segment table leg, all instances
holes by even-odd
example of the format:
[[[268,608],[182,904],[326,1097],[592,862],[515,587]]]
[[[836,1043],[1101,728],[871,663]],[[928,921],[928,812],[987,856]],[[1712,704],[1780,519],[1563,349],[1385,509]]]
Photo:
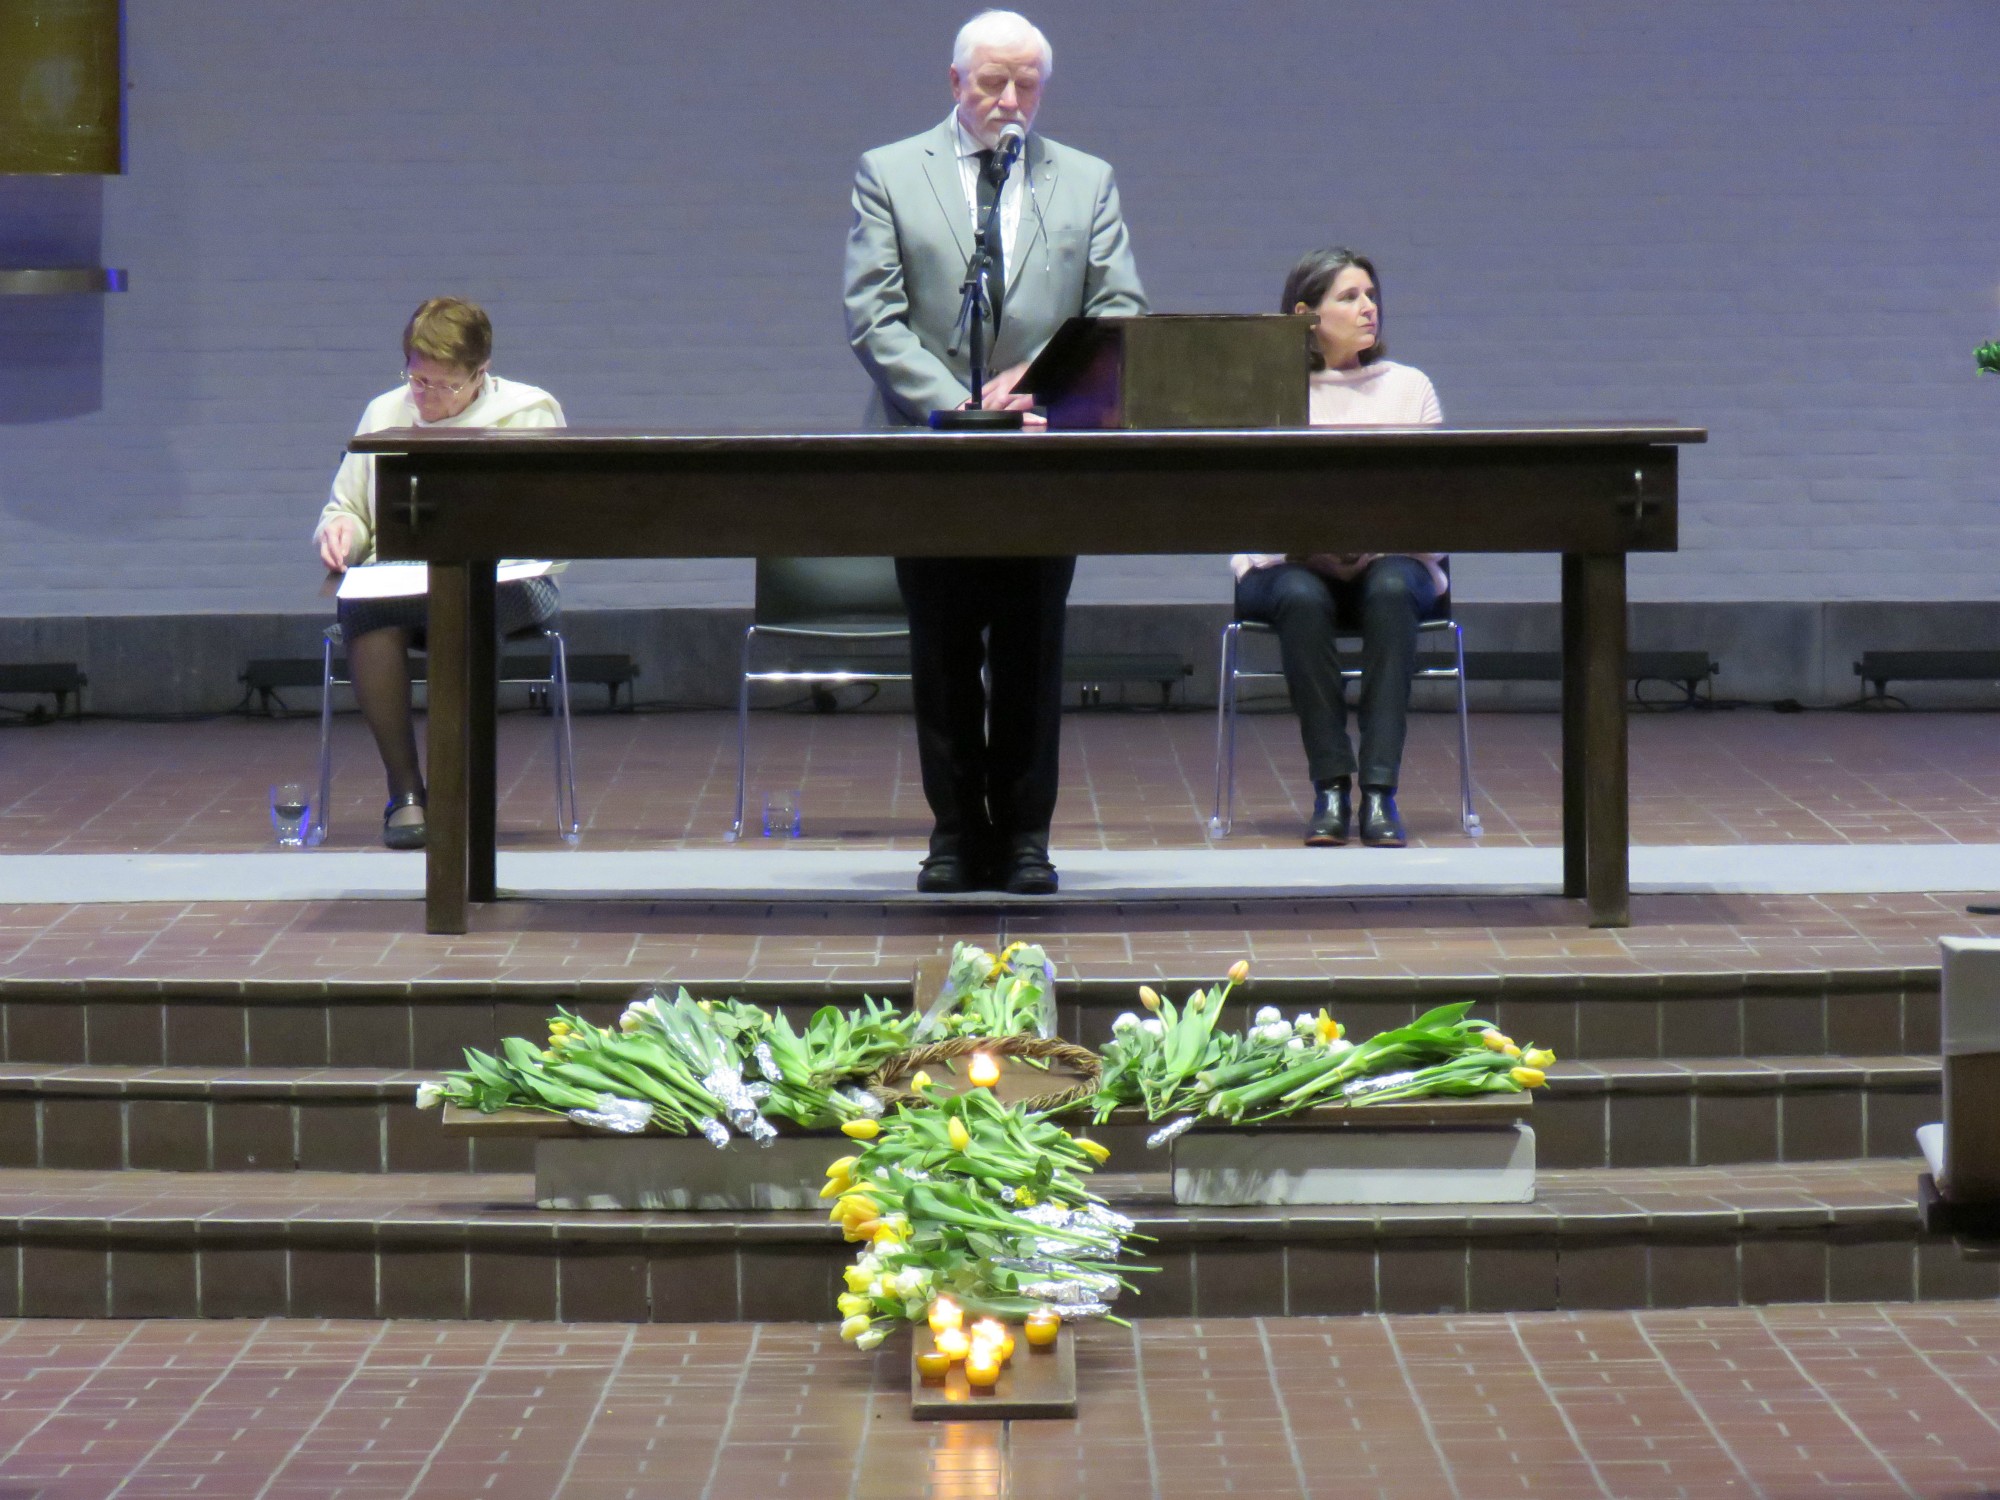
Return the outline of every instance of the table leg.
[[[434,562],[430,565],[427,682],[427,756],[426,930],[431,933],[464,933],[467,929],[468,887],[467,847],[469,799],[467,743],[470,675],[469,651],[471,602],[470,565]]]
[[[1623,554],[1591,555],[1581,559],[1583,718],[1586,873],[1586,891],[1592,927],[1629,926],[1629,831],[1628,728],[1624,702],[1627,647],[1626,564]]]
[[[467,707],[465,726],[468,808],[467,837],[468,900],[482,903],[496,899],[496,735],[495,702],[498,664],[495,625],[495,569],[492,563],[473,563],[468,570]]]
[[[1565,553],[1562,558],[1561,625],[1563,669],[1561,688],[1561,740],[1563,895],[1576,900],[1586,894],[1587,859],[1586,780],[1587,770],[1584,707],[1583,557]]]

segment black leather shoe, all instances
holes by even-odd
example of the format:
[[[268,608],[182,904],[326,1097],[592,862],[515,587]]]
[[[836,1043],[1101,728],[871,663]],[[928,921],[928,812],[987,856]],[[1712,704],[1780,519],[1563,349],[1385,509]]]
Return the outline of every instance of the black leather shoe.
[[[1043,849],[1031,848],[1017,851],[1006,867],[1001,887],[1006,893],[1016,895],[1050,895],[1056,893],[1058,886],[1057,872]]]
[[[1394,789],[1363,788],[1360,820],[1360,836],[1364,845],[1372,847],[1404,847],[1407,842],[1406,832],[1396,806]]]
[[[395,814],[407,807],[423,808],[425,804],[423,793],[411,792],[392,797],[385,807],[382,838],[385,847],[394,850],[417,850],[426,847],[427,829],[426,822],[422,820],[397,824],[390,821]]]
[[[973,888],[964,861],[955,853],[932,854],[922,862],[917,876],[916,889],[921,893],[932,894],[961,893]]]
[[[1348,840],[1352,822],[1351,783],[1346,777],[1324,783],[1315,783],[1314,806],[1305,839],[1307,847],[1330,847],[1344,845]]]

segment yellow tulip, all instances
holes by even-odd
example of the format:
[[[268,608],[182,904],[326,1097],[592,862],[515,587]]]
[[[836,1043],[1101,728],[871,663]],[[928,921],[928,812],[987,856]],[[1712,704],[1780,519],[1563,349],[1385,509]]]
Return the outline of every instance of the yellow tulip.
[[[934,1082],[928,1073],[920,1070],[910,1080],[911,1090],[919,1092],[934,1087]]]
[[[1111,1154],[1109,1148],[1092,1139],[1079,1137],[1074,1140],[1079,1149],[1098,1163],[1106,1162]]]
[[[1510,1038],[1496,1030],[1489,1029],[1481,1033],[1481,1040],[1486,1047],[1496,1052],[1504,1052],[1507,1047],[1513,1044]]]
[[[1189,996],[1186,1007],[1190,1013],[1200,1013],[1205,1007],[1207,996],[1205,992],[1195,992]]]
[[[896,1223],[886,1220],[877,1220],[878,1226],[871,1238],[874,1244],[893,1246],[902,1242],[903,1235]]]
[[[947,1128],[948,1137],[955,1149],[962,1152],[968,1149],[971,1143],[971,1135],[961,1119],[954,1117],[949,1120]]]
[[[873,1240],[877,1232],[882,1226],[882,1221],[878,1218],[869,1218],[864,1220],[850,1221],[843,1233],[847,1242],[856,1243]]]
[[[847,1317],[840,1327],[840,1335],[842,1339],[850,1342],[856,1339],[871,1326],[871,1319],[863,1313]]]
[[[1523,1088],[1530,1089],[1541,1086],[1545,1083],[1545,1074],[1541,1069],[1524,1066],[1518,1066],[1510,1070],[1510,1077]]]
[[[857,1156],[850,1155],[838,1159],[827,1167],[825,1175],[829,1178],[844,1177],[851,1177],[858,1160]]]
[[[1227,977],[1232,984],[1242,984],[1247,978],[1250,971],[1250,965],[1247,959],[1240,959],[1227,970]]]
[[[867,1313],[871,1306],[869,1298],[850,1292],[841,1294],[836,1300],[836,1306],[843,1318]]]
[[[1502,1049],[1503,1054],[1512,1059],[1520,1059],[1522,1056],[1522,1050],[1515,1044],[1510,1043]]]
[[[1322,1009],[1314,1025],[1315,1036],[1323,1046],[1341,1038],[1344,1033],[1344,1026],[1333,1020],[1326,1010]]]
[[[1161,1001],[1159,995],[1148,986],[1142,985],[1139,989],[1139,997],[1142,1004],[1149,1012],[1156,1012],[1160,1009]]]
[[[838,1210],[842,1216],[852,1219],[864,1217],[873,1218],[879,1214],[879,1207],[874,1199],[862,1193],[851,1192],[842,1196],[837,1205]]]
[[[881,1128],[879,1122],[872,1118],[865,1117],[844,1122],[840,1127],[841,1132],[850,1138],[865,1141],[872,1140],[878,1136]]]
[[[822,1199],[833,1198],[846,1193],[851,1185],[850,1179],[843,1177],[831,1179],[822,1186],[818,1196]]]
[[[567,1022],[560,1020],[550,1022],[549,1033],[552,1038],[569,1034],[573,1029]]]
[[[1524,1066],[1545,1070],[1557,1061],[1556,1055],[1552,1050],[1536,1048],[1528,1050],[1520,1059]]]
[[[857,1265],[850,1265],[843,1270],[843,1279],[849,1291],[856,1293],[862,1292],[869,1286],[871,1279],[870,1274]]]

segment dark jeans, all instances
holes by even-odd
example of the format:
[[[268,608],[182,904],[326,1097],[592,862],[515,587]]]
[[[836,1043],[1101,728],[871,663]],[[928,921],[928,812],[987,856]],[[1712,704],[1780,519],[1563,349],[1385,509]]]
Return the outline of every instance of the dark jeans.
[[[931,852],[955,854],[979,863],[1033,846],[1045,852],[1058,788],[1064,623],[1075,558],[897,558],[896,574],[910,617],[913,697],[922,783],[935,820]],[[992,682],[990,705],[981,666]]]
[[[1284,563],[1251,570],[1236,584],[1237,618],[1270,624],[1278,634],[1285,678],[1299,719],[1311,778],[1316,783],[1356,774],[1357,764],[1346,730],[1346,707],[1336,646],[1336,630],[1362,635],[1359,780],[1363,787],[1392,789],[1397,785],[1416,655],[1417,626],[1435,610],[1439,594],[1426,566],[1412,557],[1388,556],[1375,560],[1360,577],[1345,581],[1329,579],[1300,564]]]

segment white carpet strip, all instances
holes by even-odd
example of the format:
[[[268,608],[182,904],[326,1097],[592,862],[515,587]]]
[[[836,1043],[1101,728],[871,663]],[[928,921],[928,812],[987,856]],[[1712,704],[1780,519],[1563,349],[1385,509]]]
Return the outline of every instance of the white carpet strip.
[[[1330,850],[1217,848],[1055,851],[1064,902],[1341,896],[1553,894],[1561,888],[1561,852],[1542,848],[1367,849],[1353,846]],[[500,854],[499,885],[522,897],[835,901],[936,900],[913,892],[916,852],[759,845],[738,848],[596,852],[588,849]],[[0,904],[406,899],[422,896],[423,857],[382,851],[275,850],[249,854],[0,855]],[[1795,845],[1643,846],[1632,849],[1632,886],[1637,892],[1806,894],[2000,891],[2000,844]]]

